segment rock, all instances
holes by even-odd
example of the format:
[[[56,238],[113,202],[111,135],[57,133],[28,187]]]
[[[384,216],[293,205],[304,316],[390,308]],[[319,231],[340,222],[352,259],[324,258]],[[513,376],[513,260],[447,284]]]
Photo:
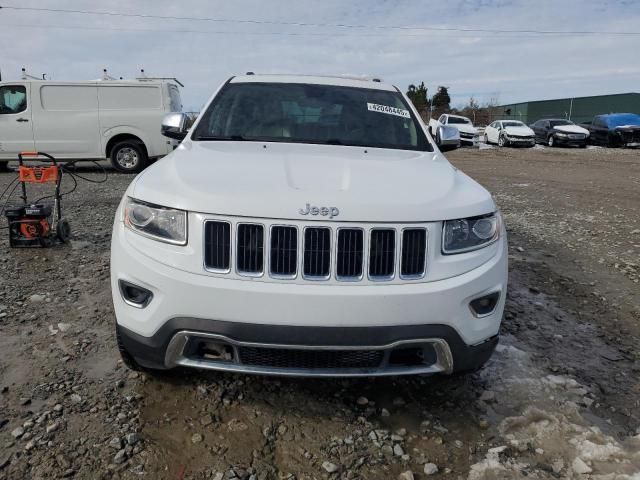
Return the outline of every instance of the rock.
[[[63,333],[67,331],[71,328],[71,325],[67,323],[62,323],[62,322],[57,324],[58,329]]]
[[[454,445],[458,448],[462,448],[463,446],[463,442],[459,440],[455,440],[454,443]]]
[[[30,440],[24,447],[26,451],[28,451],[32,450],[35,446],[35,442],[34,440]]]
[[[78,403],[82,402],[82,397],[79,395],[75,393],[70,396],[70,400],[74,403]]]
[[[338,471],[339,467],[333,463],[328,461],[324,461],[322,464],[322,468],[327,472],[330,473],[334,473]]]
[[[404,451],[400,444],[395,444],[393,447],[393,452],[395,456],[400,456],[404,455]]]
[[[53,422],[55,423],[49,424],[46,428],[46,433],[50,433],[55,432],[59,427],[59,423],[57,422]]]
[[[433,463],[426,463],[424,466],[424,471],[425,475],[433,475],[437,473],[438,471],[438,467]]]
[[[125,436],[125,440],[128,445],[134,445],[138,443],[141,439],[140,435],[137,433],[133,432],[126,435]]]
[[[408,470],[408,471],[403,472],[398,476],[398,480],[414,480],[414,476],[412,472],[413,471]]]
[[[23,427],[18,427],[12,431],[11,434],[15,439],[22,437],[25,431]]]
[[[56,404],[53,408],[54,411],[57,412],[61,412],[63,410],[63,406],[60,404]]]
[[[207,414],[202,417],[201,417],[200,421],[201,425],[206,426],[210,425],[213,423],[213,419],[211,414]]]
[[[489,423],[487,420],[483,419],[481,419],[478,424],[480,428],[484,430],[489,428]]]
[[[393,405],[396,406],[403,406],[406,404],[405,400],[401,397],[396,397],[393,401]]]
[[[385,408],[382,408],[380,412],[382,417],[388,417],[390,416],[390,412]]]
[[[118,465],[124,463],[126,460],[126,453],[125,449],[120,449],[116,454],[113,459],[113,462]]]
[[[199,443],[203,441],[203,437],[201,434],[197,433],[196,433],[192,435],[191,439],[192,443],[196,444]]]
[[[382,446],[381,450],[384,455],[389,456],[393,455],[393,449],[390,445],[386,445],[386,444]]]
[[[24,398],[20,398],[20,405],[23,406],[29,405],[31,402],[31,398],[23,397]]]
[[[583,460],[578,457],[576,457],[573,462],[572,464],[572,468],[575,473],[580,475],[590,473],[592,472],[592,470]]]
[[[123,449],[122,448],[122,442],[121,438],[117,437],[113,437],[109,442],[109,446],[117,450]]]
[[[33,303],[39,303],[44,301],[45,300],[45,296],[44,295],[34,294],[29,297],[29,301]]]
[[[362,396],[360,396],[356,401],[357,405],[362,406],[366,406],[369,402],[369,401],[366,397]]]

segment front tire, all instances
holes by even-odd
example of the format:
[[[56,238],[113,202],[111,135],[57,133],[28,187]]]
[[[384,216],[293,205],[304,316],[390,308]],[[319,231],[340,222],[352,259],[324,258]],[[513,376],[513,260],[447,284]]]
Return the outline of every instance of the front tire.
[[[147,154],[142,143],[134,141],[128,141],[119,142],[112,148],[110,156],[112,165],[118,171],[122,173],[137,173],[141,171],[147,166],[148,160]]]
[[[507,141],[504,135],[500,135],[498,141],[498,143],[499,147],[503,147],[507,146]]]
[[[487,134],[484,134],[484,143],[488,145],[490,144]]]
[[[553,135],[552,135],[548,137],[547,141],[547,145],[550,147],[554,147],[555,143],[555,139],[554,139]]]

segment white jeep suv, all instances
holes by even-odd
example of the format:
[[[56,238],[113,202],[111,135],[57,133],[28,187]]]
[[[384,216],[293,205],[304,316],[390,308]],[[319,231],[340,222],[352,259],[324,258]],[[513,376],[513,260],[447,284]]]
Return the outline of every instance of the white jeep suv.
[[[507,289],[507,244],[504,226],[491,196],[483,187],[452,166],[438,150],[409,100],[395,87],[377,80],[248,74],[231,78],[217,91],[189,132],[180,113],[168,116],[161,127],[166,136],[183,140],[175,151],[137,176],[127,190],[116,213],[112,239],[111,278],[118,344],[125,363],[132,368],[165,369],[180,366],[224,371],[297,376],[371,376],[462,372],[477,369],[489,359],[497,343]],[[442,150],[459,145],[456,129],[438,127]]]

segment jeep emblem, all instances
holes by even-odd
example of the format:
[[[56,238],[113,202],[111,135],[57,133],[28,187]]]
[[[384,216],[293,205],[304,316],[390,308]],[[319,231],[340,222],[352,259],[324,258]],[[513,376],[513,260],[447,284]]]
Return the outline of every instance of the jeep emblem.
[[[311,206],[308,202],[305,208],[298,209],[299,214],[304,215],[311,215],[315,216],[319,215],[323,216],[327,216],[331,219],[338,216],[340,212],[337,207],[323,207]]]

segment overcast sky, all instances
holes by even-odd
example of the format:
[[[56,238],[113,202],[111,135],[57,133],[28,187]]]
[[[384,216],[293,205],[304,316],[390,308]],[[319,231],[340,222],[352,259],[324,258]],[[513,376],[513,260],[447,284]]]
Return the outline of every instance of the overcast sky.
[[[378,28],[384,26],[441,27],[526,30],[640,32],[640,0],[281,0],[112,0],[106,3],[84,0],[0,0],[0,5],[60,9],[75,9],[169,16],[206,17],[219,20],[254,20],[272,22],[367,25],[371,28],[342,28],[335,26],[305,26],[217,21],[153,19],[0,9],[0,67],[3,79],[18,79],[23,65],[33,74],[47,73],[49,78],[60,80],[95,79],[105,66],[113,76],[134,77],[141,67],[154,76],[176,76],[184,83],[183,98],[185,109],[198,110],[217,86],[232,75],[249,71],[273,73],[365,74],[379,76],[405,90],[408,84],[424,81],[432,94],[438,85],[449,85],[454,105],[466,103],[472,94],[482,102],[497,97],[501,103],[562,97],[640,91],[640,36],[585,35],[576,36],[459,32]]]

